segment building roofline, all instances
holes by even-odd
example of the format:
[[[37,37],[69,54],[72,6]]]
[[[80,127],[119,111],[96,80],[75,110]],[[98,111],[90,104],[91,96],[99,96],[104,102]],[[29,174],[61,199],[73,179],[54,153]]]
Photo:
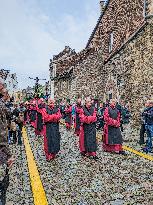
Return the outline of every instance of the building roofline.
[[[99,17],[96,25],[93,31],[92,32],[90,37],[87,43],[85,48],[87,48],[89,45],[94,36],[97,29],[101,21],[101,20],[105,13],[108,7],[110,0],[107,0],[105,7],[103,12],[101,12],[100,17]]]

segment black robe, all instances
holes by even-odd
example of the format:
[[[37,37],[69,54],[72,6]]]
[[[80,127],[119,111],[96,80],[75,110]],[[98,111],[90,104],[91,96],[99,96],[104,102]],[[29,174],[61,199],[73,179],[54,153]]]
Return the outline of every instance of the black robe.
[[[72,114],[71,112],[65,112],[65,123],[67,123],[71,124],[71,120]],[[70,108],[69,106],[68,110]],[[67,107],[66,108],[67,110]]]
[[[81,108],[82,110],[82,106],[78,105],[76,107],[76,115],[75,122],[76,126],[75,130],[80,130],[80,126],[81,124],[80,119],[80,115],[79,117],[80,113],[81,112],[79,112]]]
[[[30,121],[33,122],[36,120],[36,116],[37,112],[36,110],[31,110],[30,115]]]
[[[42,131],[43,127],[43,123],[42,114],[38,112],[37,113],[37,129],[40,133]],[[40,109],[44,108],[45,106],[41,104],[39,104],[38,107]]]
[[[109,124],[108,129],[108,144],[112,145],[117,144],[122,144],[122,142],[123,142],[120,128],[118,127],[110,126]],[[119,110],[117,108],[113,109],[110,107],[108,109],[109,117],[115,120],[118,118]]]
[[[50,153],[57,154],[60,150],[60,137],[59,126],[59,122],[47,122],[45,123],[46,125],[46,135],[47,139],[48,153]],[[51,109],[48,107],[46,107],[46,110],[47,114],[51,115],[56,113],[58,112],[58,108],[54,107],[56,108]]]
[[[80,130],[80,126],[81,124],[80,120],[79,113],[76,112],[76,130]]]
[[[97,148],[96,135],[96,123],[94,122],[95,123],[88,124],[84,123],[83,125],[84,131],[84,145],[86,152],[96,152]],[[85,106],[83,109],[84,111],[84,115],[87,116],[92,116],[94,112],[95,108],[93,106],[89,109],[88,110]]]

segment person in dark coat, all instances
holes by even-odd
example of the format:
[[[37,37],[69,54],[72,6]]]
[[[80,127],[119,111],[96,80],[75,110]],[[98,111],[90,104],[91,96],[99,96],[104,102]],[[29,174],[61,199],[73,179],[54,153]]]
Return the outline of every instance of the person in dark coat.
[[[144,150],[143,151],[147,152],[145,153],[152,152],[153,144],[152,146],[153,132],[153,100],[150,100],[149,103],[149,105],[145,112],[145,127],[147,135],[146,147],[142,149]]]
[[[123,104],[123,100],[120,100],[120,103],[117,102],[116,104],[116,108],[117,108],[120,114],[120,127],[122,133],[124,131],[123,126],[122,116]]]
[[[67,130],[69,130],[71,128],[72,122],[72,107],[68,101],[65,109],[65,121]]]
[[[75,111],[76,111],[75,115],[74,122],[75,133],[73,134],[76,134],[78,137],[80,133],[80,126],[81,122],[80,124],[80,119],[79,115],[82,109],[82,103],[80,97],[77,101],[77,103],[75,107]]]
[[[31,105],[30,106],[30,122],[32,126],[32,127],[36,128],[36,120],[37,114],[36,105],[36,101],[32,101]]]
[[[94,107],[93,108],[91,100],[88,96],[85,101],[85,105],[82,109],[79,116],[80,118],[81,125],[80,128],[79,143],[80,151],[82,156],[87,156],[93,159],[97,160],[98,158],[96,154],[97,149],[96,132],[96,123],[97,119],[96,115],[96,111]]]
[[[98,119],[97,124],[97,130],[101,129],[102,128],[103,130],[104,124],[104,115],[103,117],[105,108],[103,103],[100,103],[100,105],[98,109],[97,116]]]
[[[38,99],[37,113],[37,117],[36,120],[37,118],[36,126],[36,130],[35,131],[36,135],[43,136],[43,123],[42,112],[41,111],[44,107],[45,109],[45,104],[43,99],[42,97],[39,101]]]
[[[131,114],[127,106],[125,104],[122,108],[121,112],[122,122],[124,124],[129,124],[130,120]]]
[[[145,108],[143,110],[141,114],[141,122],[140,135],[139,144],[141,145],[145,144],[144,136],[146,132],[145,124],[146,126],[145,118],[146,120],[145,115],[146,117],[146,112],[148,109],[149,105],[149,101],[148,100],[145,104]]]
[[[45,130],[46,130],[44,138],[44,148],[47,162],[48,161],[53,160],[56,156],[56,155],[60,150],[60,137],[59,126],[59,122],[62,116],[59,109],[56,106],[55,108],[54,102],[55,104],[54,100],[50,99],[49,98],[48,104],[49,105],[45,107],[47,108],[43,108],[43,112],[42,113],[43,119],[45,123]]]
[[[116,106],[116,100],[114,99],[113,98],[110,102],[110,103],[109,107],[105,109],[104,115],[104,119],[105,123],[104,128],[103,147],[104,151],[109,152],[114,152],[125,155],[127,154],[123,151],[122,145],[122,141],[123,143],[120,127],[120,113]]]
[[[63,101],[60,103],[60,111],[62,115],[62,118],[65,119],[65,107],[66,107]]]
[[[15,158],[13,157],[8,145],[8,122],[7,120],[9,115],[11,114],[9,110],[6,106],[5,104],[9,98],[8,91],[5,89],[4,88],[2,83],[0,79],[0,204],[5,205],[6,203],[6,192],[9,185],[9,170],[12,166],[15,160]]]
[[[24,114],[24,123],[23,123],[25,126],[28,120],[28,108],[27,110],[28,106],[28,102],[25,102],[24,107],[25,107]]]

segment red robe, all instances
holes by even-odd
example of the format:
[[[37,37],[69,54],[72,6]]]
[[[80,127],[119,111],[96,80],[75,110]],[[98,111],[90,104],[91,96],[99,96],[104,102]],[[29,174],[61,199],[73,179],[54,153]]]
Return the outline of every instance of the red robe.
[[[47,113],[46,108],[43,108],[42,110],[42,114],[44,122],[46,123],[51,122],[55,123],[59,123],[60,120],[62,116],[59,109],[58,108],[58,112],[54,114],[51,114],[51,115]],[[45,124],[44,131],[44,149],[47,161],[48,160],[50,160],[55,158],[56,154],[57,153],[50,153],[48,149],[49,148],[48,145],[47,133],[46,126]]]
[[[120,143],[115,144],[115,143],[110,144],[109,141],[110,141],[109,138],[109,134],[108,136],[109,131],[109,127],[112,128],[114,127],[116,131],[117,129],[120,136],[120,113],[118,110],[117,114],[117,118],[115,119],[111,118],[109,114],[109,108],[107,107],[104,112],[104,119],[105,123],[104,127],[103,148],[104,150],[109,152],[122,151],[122,144]]]
[[[96,125],[94,124],[97,120],[96,113],[96,111],[93,107],[92,109],[94,109],[94,111],[92,115],[88,116],[85,113],[83,109],[81,111],[79,116],[80,118],[81,124],[80,128],[79,143],[80,152],[83,153],[83,152],[87,154],[89,156],[96,156]],[[90,123],[93,128],[92,128],[94,132],[93,131],[94,136],[92,137],[90,142],[87,143],[88,145],[86,148],[85,143],[85,136],[84,129],[87,124],[87,127]],[[88,150],[85,149],[87,149],[88,146]]]

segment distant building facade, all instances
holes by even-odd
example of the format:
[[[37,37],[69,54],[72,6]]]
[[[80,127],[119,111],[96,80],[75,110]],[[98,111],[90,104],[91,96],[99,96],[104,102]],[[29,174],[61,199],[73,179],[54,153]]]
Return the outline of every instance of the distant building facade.
[[[17,77],[16,73],[12,73],[14,74],[10,73],[10,72],[9,70],[1,69],[0,70],[0,78],[3,79],[3,80],[8,91],[11,97],[12,96],[13,96],[16,91],[17,93],[18,85]]]
[[[55,56],[50,61],[50,67],[51,87],[52,97],[59,99],[67,98],[72,99],[79,97],[83,98],[90,95],[99,101],[105,101],[113,98],[122,99],[130,102],[133,116],[133,119],[138,120],[139,116],[139,109],[142,108],[144,101],[153,95],[153,0],[108,0],[106,4],[102,1],[100,1],[101,5],[101,14],[95,27],[95,28],[90,37],[85,48],[81,52],[77,53],[67,46],[62,52]]]

